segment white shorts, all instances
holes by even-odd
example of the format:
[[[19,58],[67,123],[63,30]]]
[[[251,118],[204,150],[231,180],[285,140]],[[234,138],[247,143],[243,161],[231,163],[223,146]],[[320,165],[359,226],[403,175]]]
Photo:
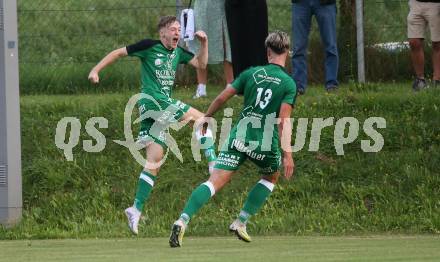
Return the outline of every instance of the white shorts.
[[[408,26],[408,38],[424,38],[425,32],[428,26],[430,33],[432,42],[440,42],[440,3],[428,2],[421,2],[414,0],[409,0],[409,5],[410,11],[407,18]]]

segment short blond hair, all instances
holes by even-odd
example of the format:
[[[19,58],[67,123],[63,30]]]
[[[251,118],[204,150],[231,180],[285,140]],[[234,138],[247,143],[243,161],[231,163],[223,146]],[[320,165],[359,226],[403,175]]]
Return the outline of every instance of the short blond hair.
[[[271,32],[267,37],[265,41],[265,47],[270,49],[277,54],[282,54],[289,51],[290,47],[290,39],[286,32],[276,30],[278,31]]]
[[[164,16],[162,17],[161,17],[158,23],[157,28],[159,32],[162,28],[165,28],[169,26],[173,23],[179,20],[174,16]]]

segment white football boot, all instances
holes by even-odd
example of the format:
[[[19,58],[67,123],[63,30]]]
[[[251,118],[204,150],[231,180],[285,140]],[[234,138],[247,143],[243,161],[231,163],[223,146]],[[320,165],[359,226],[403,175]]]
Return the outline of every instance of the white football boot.
[[[252,240],[250,236],[248,234],[246,230],[246,224],[241,222],[239,219],[236,219],[229,227],[229,231],[232,232],[234,232],[239,239],[245,242],[251,242]]]
[[[132,206],[124,210],[128,220],[128,225],[130,229],[133,234],[138,235],[138,226],[141,215],[141,212],[136,208]]]

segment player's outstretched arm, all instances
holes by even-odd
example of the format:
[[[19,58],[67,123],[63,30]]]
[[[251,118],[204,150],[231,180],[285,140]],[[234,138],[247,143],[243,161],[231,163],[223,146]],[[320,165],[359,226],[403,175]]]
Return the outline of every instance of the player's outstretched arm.
[[[281,146],[283,157],[282,161],[284,168],[284,175],[286,179],[290,179],[293,176],[295,168],[291,150],[291,142],[292,132],[290,120],[290,116],[292,111],[292,105],[286,103],[282,103],[280,108],[279,117],[280,121],[278,125],[278,130],[281,141]]]
[[[99,72],[104,68],[115,61],[119,58],[129,55],[128,54],[125,46],[122,48],[116,49],[106,55],[90,72],[88,77],[89,81],[93,83],[94,84],[99,83]]]
[[[222,106],[225,103],[233,96],[237,93],[236,89],[235,89],[230,85],[228,85],[214,100],[210,105],[205,115],[205,117],[210,117],[216,113]]]
[[[195,67],[196,68],[201,69],[205,69],[207,65],[208,59],[208,39],[206,33],[202,31],[198,31],[195,33],[195,37],[200,41],[200,47],[199,51],[193,59],[191,59],[189,63]]]

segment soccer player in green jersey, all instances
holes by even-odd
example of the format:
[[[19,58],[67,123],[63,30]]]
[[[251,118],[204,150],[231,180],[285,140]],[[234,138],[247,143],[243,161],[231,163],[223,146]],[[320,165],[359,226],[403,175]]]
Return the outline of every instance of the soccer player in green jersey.
[[[219,110],[224,103],[237,93],[244,95],[244,104],[238,124],[234,126],[220,152],[209,180],[202,184],[193,191],[179,218],[173,225],[169,241],[170,247],[181,247],[185,229],[193,215],[217,192],[225,185],[243,162],[248,159],[255,163],[260,169],[261,179],[249,193],[246,201],[237,218],[229,227],[240,239],[249,243],[251,239],[246,230],[246,223],[252,215],[256,214],[273,190],[280,173],[281,161],[284,168],[284,176],[289,180],[293,174],[294,166],[291,150],[291,132],[290,115],[296,99],[296,85],[284,68],[289,49],[289,38],[286,33],[278,31],[270,34],[265,41],[269,64],[264,66],[252,67],[242,72],[234,82],[226,87],[211,104],[205,116],[210,117]]]
[[[160,165],[149,165],[148,163],[161,163],[167,146],[166,135],[167,128],[171,123],[179,121],[194,121],[204,116],[201,112],[178,100],[171,97],[172,89],[178,64],[189,64],[197,68],[206,68],[208,56],[208,40],[206,35],[202,30],[195,33],[196,38],[200,41],[201,47],[197,56],[178,46],[178,42],[180,34],[180,24],[174,16],[166,16],[161,18],[158,24],[160,39],[156,40],[146,39],[134,44],[114,50],[105,56],[91,71],[88,77],[91,82],[95,84],[99,82],[99,72],[104,68],[120,58],[127,56],[133,56],[139,58],[141,62],[141,90],[142,94],[148,95],[149,99],[143,98],[139,99],[138,105],[141,116],[141,126],[137,142],[146,146],[146,158],[147,162],[139,178],[134,204],[125,210],[130,230],[135,234],[138,234],[138,225],[144,203],[149,196],[159,171]],[[211,170],[215,162],[215,152],[212,146],[204,150]],[[197,136],[205,144],[212,133],[205,136]],[[147,116],[153,112],[158,112],[159,117],[155,119],[151,116]]]

